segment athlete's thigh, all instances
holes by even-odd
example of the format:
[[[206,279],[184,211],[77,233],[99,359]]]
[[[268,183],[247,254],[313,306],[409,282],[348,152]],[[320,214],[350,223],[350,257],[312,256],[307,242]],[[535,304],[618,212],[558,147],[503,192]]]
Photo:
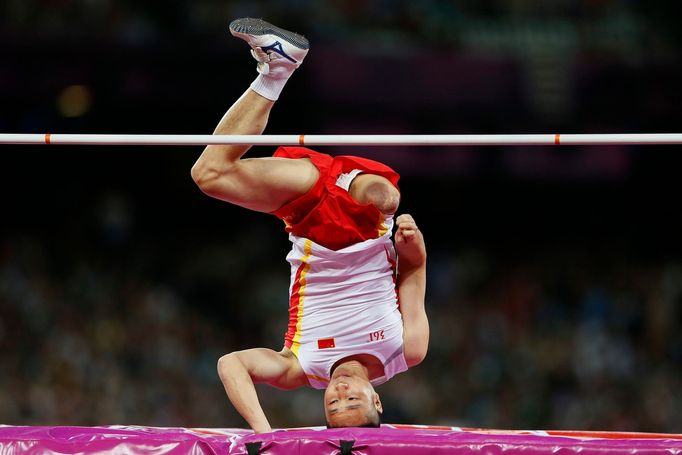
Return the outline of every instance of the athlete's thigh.
[[[319,171],[307,158],[301,159],[294,159],[271,157],[239,160],[228,170],[221,184],[219,198],[249,209],[268,213],[276,210],[288,202],[304,194],[312,188],[319,176]]]

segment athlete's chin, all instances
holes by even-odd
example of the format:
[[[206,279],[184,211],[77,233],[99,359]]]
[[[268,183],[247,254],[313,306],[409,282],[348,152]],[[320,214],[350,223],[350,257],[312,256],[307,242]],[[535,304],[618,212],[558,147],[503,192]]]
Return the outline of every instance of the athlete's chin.
[[[350,378],[354,376],[350,371],[344,370],[340,371],[336,370],[332,375],[330,383],[335,380],[338,380],[344,378]]]

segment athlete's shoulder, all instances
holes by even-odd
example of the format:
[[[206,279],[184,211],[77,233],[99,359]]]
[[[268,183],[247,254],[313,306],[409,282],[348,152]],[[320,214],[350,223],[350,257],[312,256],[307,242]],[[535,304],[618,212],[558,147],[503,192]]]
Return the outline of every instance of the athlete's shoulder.
[[[306,375],[296,355],[288,348],[285,347],[277,353],[286,365],[286,372],[275,382],[271,384],[279,389],[289,390],[307,386],[309,386]]]

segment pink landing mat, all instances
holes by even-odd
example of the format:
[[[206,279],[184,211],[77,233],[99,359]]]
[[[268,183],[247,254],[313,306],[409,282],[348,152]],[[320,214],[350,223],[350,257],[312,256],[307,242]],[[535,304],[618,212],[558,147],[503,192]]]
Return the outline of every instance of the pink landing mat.
[[[194,429],[124,426],[78,427],[59,426],[47,427],[0,426],[0,455],[19,454],[109,454],[152,455],[171,454],[175,455],[196,454],[263,454],[282,455],[305,454],[362,455],[453,454],[532,455],[538,454],[583,455],[673,455],[682,454],[682,434],[591,432],[569,431],[521,431],[466,429],[455,427],[386,424],[379,428],[326,429],[321,427],[276,430],[272,433],[256,435],[245,429]]]

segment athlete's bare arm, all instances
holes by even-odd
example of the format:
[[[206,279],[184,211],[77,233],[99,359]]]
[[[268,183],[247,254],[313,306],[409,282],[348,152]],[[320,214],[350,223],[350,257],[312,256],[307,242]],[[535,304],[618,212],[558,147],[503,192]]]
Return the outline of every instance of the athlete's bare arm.
[[[403,319],[404,335],[403,333],[405,359],[409,367],[419,364],[427,354],[429,337],[429,325],[425,310],[426,270],[426,250],[423,236],[411,215],[403,214],[396,219],[397,230],[395,236],[395,245],[398,256],[398,284],[400,303],[400,309]]]
[[[251,146],[244,145],[208,145],[191,170],[192,177],[202,191],[211,196],[252,210],[263,212],[272,212],[286,203],[307,192],[317,180],[319,173],[316,167],[307,159],[258,158],[241,159]],[[264,131],[274,102],[248,89],[225,114],[213,134],[259,135]]]
[[[263,383],[285,390],[298,388],[307,385],[307,379],[297,359],[288,349],[278,352],[263,347],[230,353],[220,358],[218,362],[218,372],[227,394],[234,407],[242,416],[256,433],[270,432],[271,428],[258,399],[254,384]]]

